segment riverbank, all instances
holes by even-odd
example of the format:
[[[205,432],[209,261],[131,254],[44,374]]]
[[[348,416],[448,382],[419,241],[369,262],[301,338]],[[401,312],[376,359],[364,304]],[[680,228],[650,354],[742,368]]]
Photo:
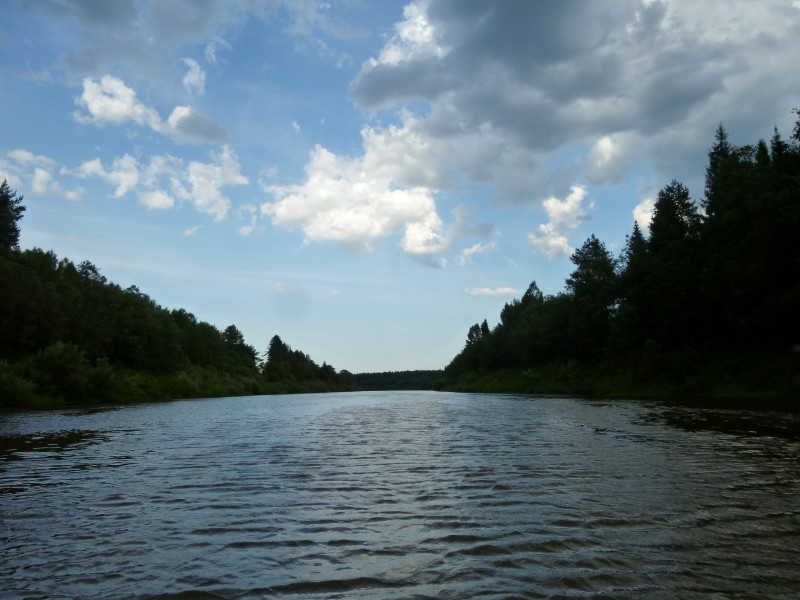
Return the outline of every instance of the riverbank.
[[[635,369],[607,363],[581,364],[574,361],[558,362],[527,369],[510,369],[486,372],[467,372],[455,378],[442,378],[435,388],[444,391],[482,393],[507,393],[541,395],[561,395],[589,397],[657,399],[680,403],[725,407],[800,411],[800,355],[794,353],[780,357],[742,358],[695,364],[692,369],[656,372],[646,368]]]
[[[27,377],[24,368],[0,362],[0,412],[59,409],[83,406],[112,405],[130,405],[171,400],[280,394],[319,393],[352,391],[356,388],[349,380],[327,381],[321,379],[269,381],[257,374],[225,372],[221,370],[191,366],[177,373],[160,375],[110,365],[96,366],[83,364],[80,368],[63,370],[56,385],[54,373],[34,373]]]

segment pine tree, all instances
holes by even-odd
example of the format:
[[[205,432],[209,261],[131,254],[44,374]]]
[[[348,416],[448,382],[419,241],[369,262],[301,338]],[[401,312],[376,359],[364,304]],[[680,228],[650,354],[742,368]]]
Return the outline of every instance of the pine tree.
[[[24,196],[18,196],[16,191],[12,190],[8,184],[6,179],[0,186],[0,253],[5,254],[19,251],[19,245],[20,229],[18,224],[26,208],[22,203]]]
[[[703,205],[706,210],[709,214],[715,210],[715,203],[718,192],[718,183],[721,176],[721,170],[726,160],[731,156],[735,149],[729,142],[727,132],[720,122],[715,135],[715,142],[708,154],[709,163],[706,169],[705,188],[705,198]]]
[[[603,243],[592,234],[573,254],[570,259],[577,267],[565,282],[573,302],[573,316],[569,334],[575,355],[581,358],[588,358],[599,354],[605,347],[608,340],[610,321],[616,302],[617,283],[616,274],[616,262]]]

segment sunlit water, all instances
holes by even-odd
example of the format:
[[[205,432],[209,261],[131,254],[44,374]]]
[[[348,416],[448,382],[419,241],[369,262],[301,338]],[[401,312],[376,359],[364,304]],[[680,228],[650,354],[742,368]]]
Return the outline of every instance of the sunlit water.
[[[356,394],[259,397],[178,402],[96,411],[64,411],[0,416],[0,598],[800,598],[800,419],[795,415],[693,409],[649,403],[433,393],[360,393]]]

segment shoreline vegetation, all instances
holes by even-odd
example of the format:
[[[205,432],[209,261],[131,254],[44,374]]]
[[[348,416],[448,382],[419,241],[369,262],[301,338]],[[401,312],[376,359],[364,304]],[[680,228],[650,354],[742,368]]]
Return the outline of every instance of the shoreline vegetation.
[[[706,165],[704,198],[694,203],[686,186],[674,179],[657,194],[648,231],[635,224],[620,255],[615,257],[593,234],[570,256],[574,267],[561,293],[545,296],[533,281],[523,296],[503,306],[498,325],[491,329],[486,320],[470,326],[464,348],[444,370],[442,389],[465,391],[495,391],[668,398],[680,396],[700,401],[748,404],[755,408],[771,403],[796,408],[800,407],[800,249],[796,239],[800,228],[800,109],[792,110],[799,117],[788,143],[775,128],[771,140],[736,147],[720,123]]]
[[[19,248],[19,223],[25,210],[22,199],[4,180],[0,192],[0,411],[244,395],[407,389],[646,398],[683,398],[693,402],[737,406],[800,409],[800,247],[796,239],[800,226],[800,109],[793,110],[799,117],[789,142],[776,129],[770,141],[735,147],[720,123],[708,155],[704,198],[696,204],[683,184],[673,180],[658,193],[648,230],[635,223],[620,255],[616,257],[593,234],[570,257],[575,267],[560,293],[545,296],[533,281],[522,297],[505,304],[493,329],[486,320],[469,328],[465,346],[443,370],[353,374],[315,361],[274,336],[263,354],[248,344],[235,324],[221,331],[182,309],[167,310],[133,285],[124,289],[108,280],[88,260],[77,265],[49,250]]]

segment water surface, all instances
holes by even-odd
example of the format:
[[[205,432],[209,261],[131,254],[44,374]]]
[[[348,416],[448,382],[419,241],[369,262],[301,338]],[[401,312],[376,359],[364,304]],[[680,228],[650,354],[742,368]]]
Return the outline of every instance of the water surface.
[[[0,415],[0,598],[798,598],[800,587],[800,418],[791,414],[709,410],[634,402],[406,392],[233,398],[166,403],[105,410]]]

